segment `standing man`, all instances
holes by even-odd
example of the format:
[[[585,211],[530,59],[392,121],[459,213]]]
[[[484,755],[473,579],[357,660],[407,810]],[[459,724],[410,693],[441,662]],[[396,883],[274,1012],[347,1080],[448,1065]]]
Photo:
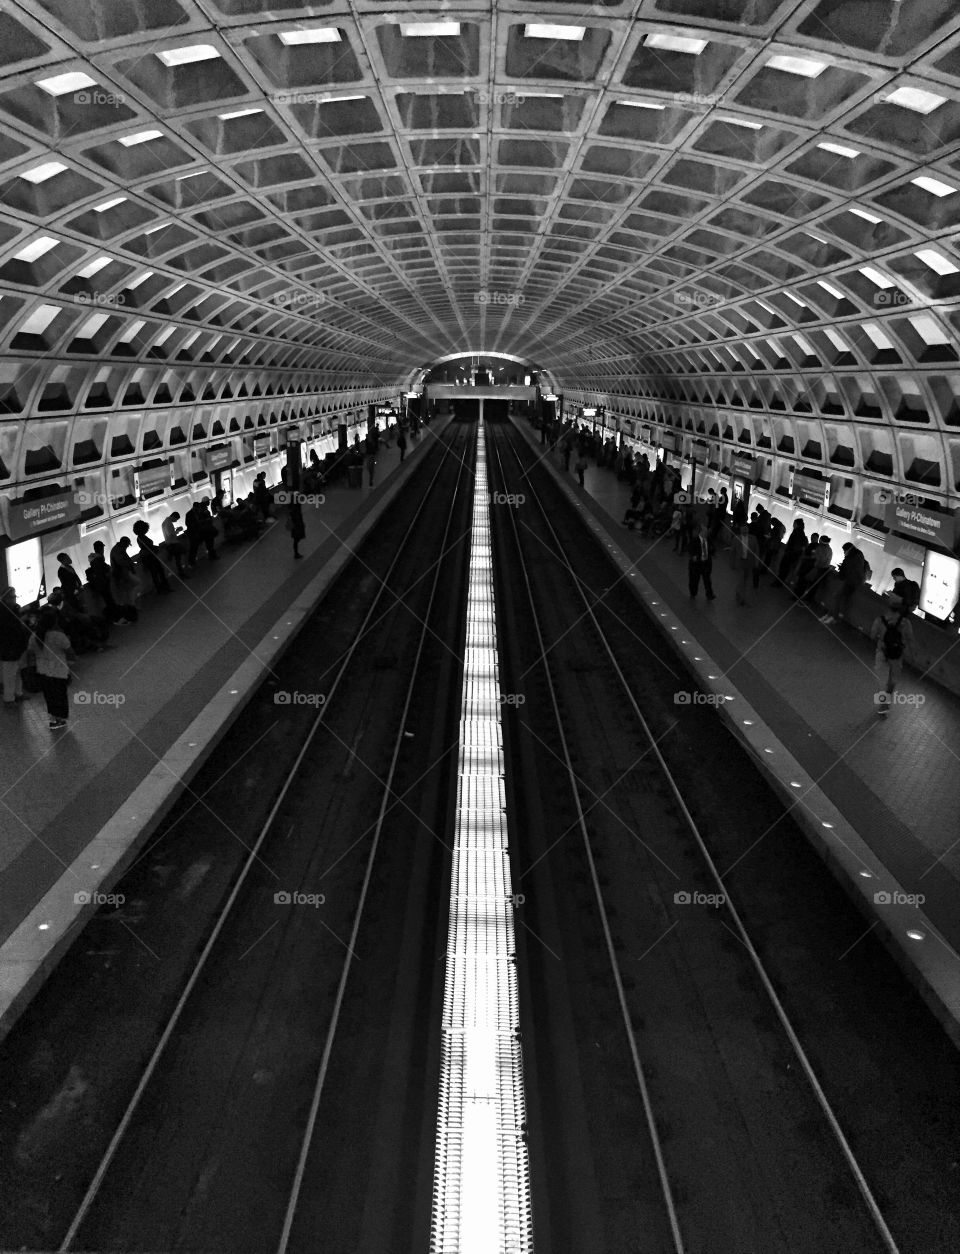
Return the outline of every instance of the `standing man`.
[[[884,600],[884,609],[874,622],[871,631],[871,637],[877,644],[875,663],[876,672],[879,683],[874,697],[878,716],[885,717],[889,712],[897,685],[902,675],[904,654],[914,648],[914,638],[912,626],[904,610],[901,598],[886,593]]]
[[[688,573],[690,598],[695,600],[702,577],[706,600],[711,601],[716,598],[712,586],[712,557],[710,543],[702,525],[698,522],[694,526],[692,537],[689,546]]]
[[[2,668],[3,706],[13,708],[17,702],[23,700],[22,671],[26,663],[27,648],[30,640],[30,631],[22,619],[13,587],[8,587],[0,596],[0,661]]]

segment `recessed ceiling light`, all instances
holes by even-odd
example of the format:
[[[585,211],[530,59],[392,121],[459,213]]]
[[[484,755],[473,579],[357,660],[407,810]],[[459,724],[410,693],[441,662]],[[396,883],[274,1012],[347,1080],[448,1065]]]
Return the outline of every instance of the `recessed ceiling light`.
[[[938,197],[945,197],[956,192],[956,188],[937,179],[926,176],[921,176],[911,180],[913,184],[930,193]]]
[[[93,207],[94,212],[103,213],[127,200],[126,196],[118,196]]]
[[[55,97],[82,90],[97,85],[96,81],[88,75],[82,72],[71,72],[36,81],[36,86]]]
[[[27,335],[42,335],[61,311],[60,307],[51,305],[43,304],[29,314],[19,329],[19,333]]]
[[[292,46],[319,43],[332,43],[341,41],[340,29],[333,27],[319,27],[310,29],[300,29],[281,32],[278,36],[284,45]]]
[[[817,143],[818,148],[831,153],[851,159],[858,157],[860,155],[860,151],[849,147],[829,142]]]
[[[153,276],[154,272],[149,270],[143,272],[134,278],[127,281],[125,285],[128,289],[134,289],[139,286],[149,278]]]
[[[882,218],[863,209],[855,206],[849,206],[849,212],[873,224],[877,224],[881,222]]]
[[[197,170],[195,171],[190,171],[180,175],[176,176],[175,181],[182,181],[196,177],[207,172],[206,170]]]
[[[784,295],[794,303],[802,308],[806,308],[808,307],[804,301],[789,291],[784,291]]]
[[[101,256],[94,259],[89,262],[77,272],[78,277],[86,278],[90,278],[111,263],[111,258],[107,256]]]
[[[933,317],[928,314],[915,314],[907,319],[927,346],[949,344],[949,338]]]
[[[766,68],[771,68],[792,74],[809,78],[818,77],[827,67],[827,63],[808,58],[785,55],[775,55],[766,64]]]
[[[60,162],[52,161],[47,162],[21,173],[19,177],[34,184],[39,184],[54,177],[67,169],[66,165]]]
[[[824,280],[817,280],[817,284],[820,286],[832,296],[836,299],[840,300],[845,299],[844,294],[836,287]]]
[[[925,91],[917,88],[901,87],[892,92],[884,98],[885,102],[926,115],[932,112],[945,103],[946,98],[931,92]]]
[[[859,272],[880,288],[885,289],[895,286],[893,280],[872,266],[866,266],[859,269]]]
[[[155,54],[165,66],[171,67],[213,59],[219,59],[221,54],[213,46],[200,44],[165,50]]]
[[[660,103],[644,101],[626,100],[617,102],[630,107],[641,108],[650,110],[661,111],[665,110],[665,105]]]
[[[889,350],[894,348],[893,342],[877,323],[864,323],[862,328],[878,350]]]
[[[366,95],[361,94],[359,95],[352,95],[337,97],[331,97],[319,103],[324,104],[363,100],[367,99]]]
[[[643,42],[644,46],[694,55],[699,55],[707,46],[706,40],[663,33],[654,33],[647,36]]]
[[[15,259],[31,263],[44,255],[57,245],[59,241],[52,237],[39,236],[14,254]]]
[[[460,36],[460,23],[455,21],[440,21],[436,22],[401,23],[401,34],[405,37],[429,37]]]
[[[565,25],[545,23],[527,23],[524,28],[524,37],[564,41],[582,41],[585,35],[586,26]]]
[[[92,314],[82,325],[76,332],[77,339],[89,339],[99,331],[108,319],[108,314]]]
[[[265,112],[260,108],[248,108],[228,112],[218,115],[218,120],[232,120]]]
[[[958,267],[937,251],[930,249],[916,251],[917,258],[940,275],[958,273]]]
[[[134,146],[163,137],[163,132],[159,130],[148,130],[131,135],[119,138],[120,144],[126,147]]]
[[[752,130],[758,130],[762,129],[762,123],[747,120],[728,116],[722,116],[715,119],[725,123]]]
[[[143,231],[145,235],[150,235],[159,231],[171,224],[170,220],[165,220]]]

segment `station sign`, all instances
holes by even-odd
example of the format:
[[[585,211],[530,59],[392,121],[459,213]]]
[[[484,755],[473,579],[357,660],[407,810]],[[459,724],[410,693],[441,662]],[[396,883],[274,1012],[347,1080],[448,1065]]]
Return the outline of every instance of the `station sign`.
[[[802,504],[815,508],[819,508],[823,506],[827,498],[829,490],[829,481],[824,479],[818,479],[801,475],[795,475],[793,497]]]
[[[664,450],[675,453],[679,451],[679,437],[677,433],[672,431],[664,431],[660,433],[659,441]]]
[[[272,438],[268,435],[255,436],[253,440],[253,451],[256,456],[264,455],[269,452]]]
[[[65,527],[79,519],[82,511],[75,498],[74,491],[70,490],[51,496],[24,502],[7,502],[7,532],[11,539],[16,541],[51,530]]]
[[[731,473],[738,476],[752,481],[756,463],[752,458],[740,456],[734,456],[732,460],[731,469]]]
[[[206,469],[210,472],[229,468],[233,460],[231,446],[228,444],[206,449]]]
[[[171,483],[171,474],[169,464],[139,469],[137,473],[139,482],[139,491],[143,493],[159,488],[169,487]]]
[[[895,531],[926,546],[934,546],[952,549],[956,539],[956,515],[952,513],[942,513],[919,504],[911,494],[891,492],[891,498],[884,503],[885,514],[884,521],[888,529]]]

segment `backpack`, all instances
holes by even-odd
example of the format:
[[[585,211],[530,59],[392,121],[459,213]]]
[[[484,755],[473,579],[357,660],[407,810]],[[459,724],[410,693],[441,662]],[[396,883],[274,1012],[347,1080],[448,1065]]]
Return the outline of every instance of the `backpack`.
[[[893,623],[885,623],[884,632],[882,640],[882,649],[887,660],[892,661],[902,658],[904,651],[904,641],[900,626],[903,616],[899,614]]]

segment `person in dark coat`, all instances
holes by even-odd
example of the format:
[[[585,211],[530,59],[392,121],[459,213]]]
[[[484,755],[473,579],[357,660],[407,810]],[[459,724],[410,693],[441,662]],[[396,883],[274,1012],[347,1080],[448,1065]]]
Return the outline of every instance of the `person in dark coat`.
[[[778,579],[784,584],[788,584],[798,563],[805,552],[808,543],[803,520],[798,518],[794,521],[792,530],[786,542],[777,574]]]
[[[305,525],[303,517],[301,504],[296,500],[290,503],[287,523],[287,527],[290,532],[293,543],[293,557],[300,560],[303,556],[299,551],[299,545],[305,537]]]
[[[400,463],[404,461],[407,444],[406,434],[401,426],[398,430],[397,440],[397,444],[400,454]]]
[[[272,496],[267,486],[265,472],[260,472],[254,480],[253,493],[257,507],[265,521],[269,519],[271,515]]]
[[[83,596],[83,583],[73,565],[70,556],[65,553],[59,553],[56,558],[60,564],[58,568],[58,579],[66,601],[75,611],[81,613],[85,611]]]
[[[216,532],[212,519],[203,501],[195,502],[187,512],[184,520],[188,539],[188,554],[187,563],[190,568],[195,567],[200,546],[204,545],[210,560],[219,560],[214,543]]]
[[[133,525],[133,530],[138,539],[141,565],[149,574],[157,594],[169,594],[171,590],[164,566],[158,554],[156,545],[149,535],[149,526],[145,520],[139,520]]]
[[[21,672],[26,664],[26,655],[30,637],[30,631],[22,619],[13,588],[7,588],[0,596],[0,664],[2,668],[2,690],[4,707],[12,708],[24,698]]]
[[[712,585],[712,552],[709,538],[703,525],[695,520],[688,546],[688,582],[690,598],[695,600],[701,578],[707,600],[716,600]]]
[[[122,612],[122,616],[128,621],[137,621],[138,613],[136,602],[140,587],[138,574],[136,566],[128,551],[130,544],[130,538],[123,536],[110,550],[111,589],[114,601]]]
[[[89,565],[85,573],[88,585],[98,603],[95,608],[100,609],[109,622],[114,623],[121,621],[136,621],[136,611],[118,605],[114,597],[111,573],[111,569],[106,560],[104,542],[99,540],[94,543],[94,552],[88,556]]]

